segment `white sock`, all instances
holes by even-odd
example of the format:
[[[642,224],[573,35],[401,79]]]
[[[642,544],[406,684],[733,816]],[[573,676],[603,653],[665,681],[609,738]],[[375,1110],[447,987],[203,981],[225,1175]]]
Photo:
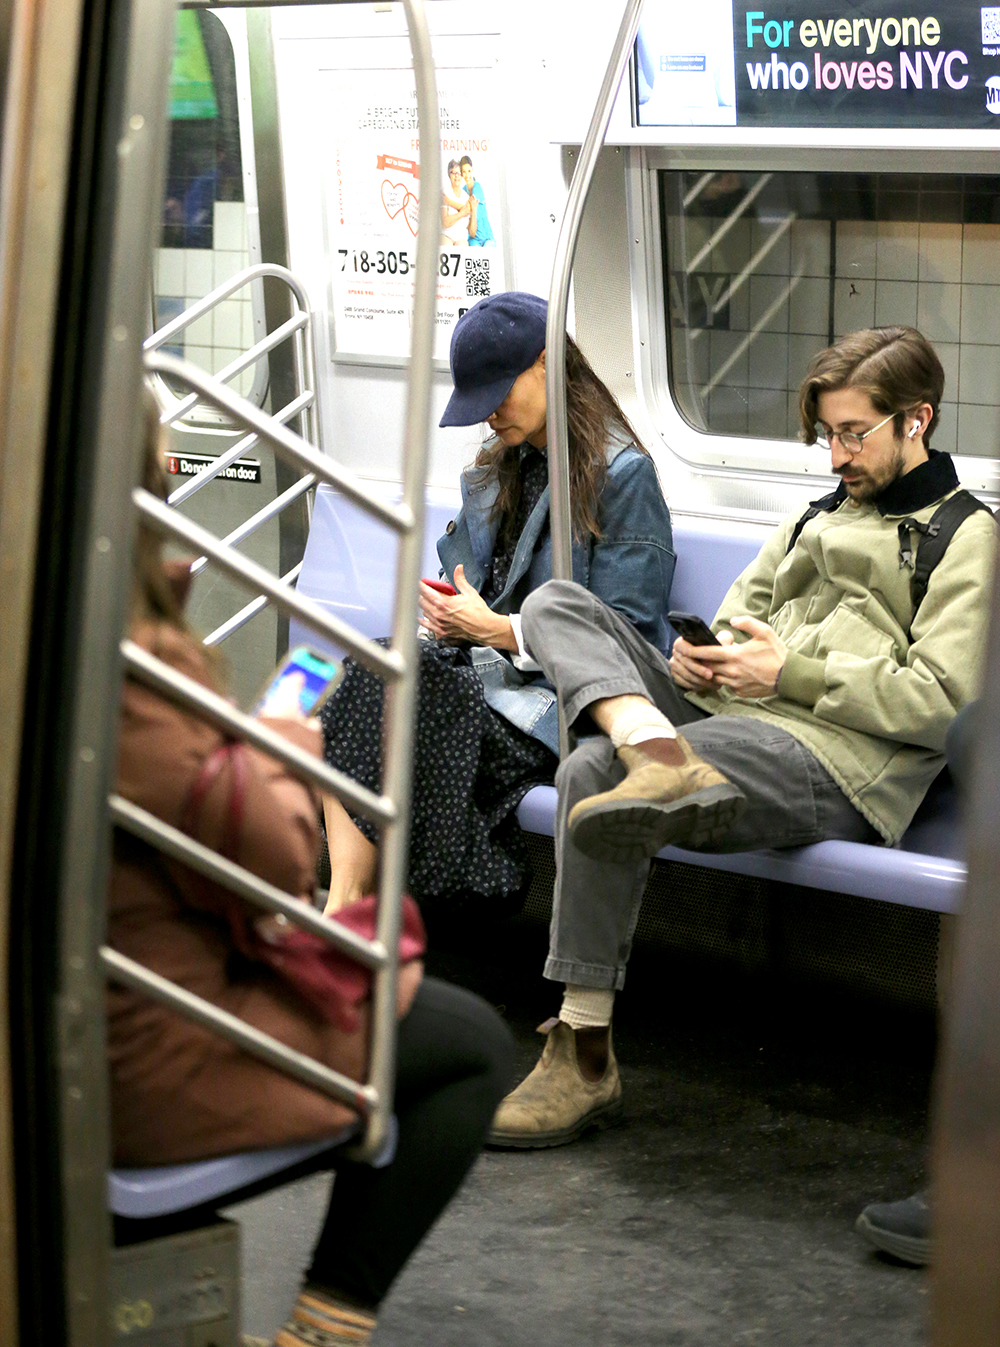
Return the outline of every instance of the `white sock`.
[[[609,989],[596,989],[568,983],[565,988],[559,1019],[574,1029],[606,1027],[610,1025],[615,993]]]
[[[649,702],[638,706],[622,710],[615,716],[610,729],[610,738],[615,748],[635,745],[650,739],[661,738],[677,738],[677,733],[671,722]]]

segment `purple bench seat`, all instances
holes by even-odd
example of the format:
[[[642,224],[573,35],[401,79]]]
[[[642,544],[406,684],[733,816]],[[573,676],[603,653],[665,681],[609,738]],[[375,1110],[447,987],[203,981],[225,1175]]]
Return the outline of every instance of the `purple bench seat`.
[[[966,877],[963,840],[954,791],[945,772],[933,786],[898,849],[834,840],[803,848],[720,854],[695,853],[670,846],[660,856],[732,873],[785,882],[941,912],[957,911]],[[328,486],[318,488],[298,590],[374,638],[391,630],[396,545],[382,526],[370,521]],[[754,558],[769,529],[751,524],[674,516],[674,545],[678,556],[671,605],[711,619],[734,577]],[[434,545],[459,506],[458,492],[428,491],[423,574],[435,577],[440,570]],[[525,831],[552,836],[556,791],[551,787],[536,787],[525,797],[518,814]],[[292,623],[292,639],[315,643],[316,638]]]
[[[238,1195],[250,1189],[256,1190],[291,1169],[303,1170],[320,1157],[355,1140],[362,1130],[359,1123],[351,1123],[326,1139],[280,1147],[250,1151],[183,1164],[115,1169],[107,1175],[107,1198],[109,1211],[121,1217],[144,1219],[167,1216],[196,1207],[236,1200]],[[376,1169],[388,1165],[395,1155],[398,1128],[393,1116],[383,1148],[371,1163]]]

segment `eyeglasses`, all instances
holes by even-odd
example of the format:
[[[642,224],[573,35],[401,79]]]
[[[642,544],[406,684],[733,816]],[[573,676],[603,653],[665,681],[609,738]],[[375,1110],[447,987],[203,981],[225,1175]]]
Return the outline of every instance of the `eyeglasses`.
[[[843,449],[850,454],[856,454],[863,451],[865,440],[889,422],[898,413],[892,412],[876,425],[867,431],[862,433],[832,431],[828,434],[819,435],[817,441],[825,448],[829,449],[834,438],[838,439]]]

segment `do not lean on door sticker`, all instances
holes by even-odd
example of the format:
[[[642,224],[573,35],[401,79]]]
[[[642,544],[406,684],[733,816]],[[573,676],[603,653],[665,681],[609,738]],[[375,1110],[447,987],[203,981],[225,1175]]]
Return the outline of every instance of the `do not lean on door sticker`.
[[[331,254],[334,345],[335,353],[404,358],[409,354],[418,225],[421,207],[420,141],[412,72],[400,69],[330,72],[329,97],[333,130],[332,162],[327,165],[327,215]],[[441,190],[433,204],[439,227],[436,240],[438,284],[434,355],[447,362],[452,328],[462,313],[480,299],[505,289],[500,219],[500,173],[491,112],[493,69],[439,70]]]

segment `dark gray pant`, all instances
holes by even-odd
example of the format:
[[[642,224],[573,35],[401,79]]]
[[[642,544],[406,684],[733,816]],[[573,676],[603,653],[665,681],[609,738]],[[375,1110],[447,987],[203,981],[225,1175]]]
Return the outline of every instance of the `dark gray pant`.
[[[720,770],[746,797],[746,810],[731,827],[725,846],[712,850],[743,851],[761,848],[799,846],[831,838],[873,842],[880,838],[806,747],[779,727],[749,717],[708,715],[687,701],[672,679],[666,657],[644,640],[624,618],[574,582],[551,581],[529,595],[521,611],[526,646],[562,695],[570,725],[595,700],[629,694],[647,697],[683,732],[696,752]],[[569,812],[581,798],[612,788],[626,772],[606,735],[584,738],[557,771],[558,804],[554,834],[557,871],[546,978],[597,988],[621,989],[650,862],[635,864],[596,861],[576,849],[565,826]]]

